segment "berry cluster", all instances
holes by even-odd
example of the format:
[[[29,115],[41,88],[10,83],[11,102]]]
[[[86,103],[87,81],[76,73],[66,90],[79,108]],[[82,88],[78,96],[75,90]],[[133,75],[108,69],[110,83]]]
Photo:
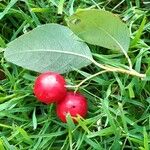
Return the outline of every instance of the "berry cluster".
[[[64,122],[66,122],[66,116],[69,112],[75,123],[76,122],[74,118],[75,117],[78,115],[85,117],[87,113],[87,101],[85,97],[79,93],[75,93],[71,91],[67,91],[66,87],[66,83],[64,77],[57,73],[53,72],[45,72],[38,76],[36,80],[35,79],[34,89],[34,93],[38,100],[46,104],[56,103],[56,108],[57,116]]]

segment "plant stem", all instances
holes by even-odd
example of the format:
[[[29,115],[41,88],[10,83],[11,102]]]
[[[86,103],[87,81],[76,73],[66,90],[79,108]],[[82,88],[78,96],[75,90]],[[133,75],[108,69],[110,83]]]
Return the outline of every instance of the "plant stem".
[[[133,69],[129,70],[121,68],[109,66],[110,65],[104,65],[97,62],[93,59],[90,60],[94,63],[94,64],[102,69],[104,69],[104,70],[94,74],[88,77],[83,80],[78,84],[74,86],[68,85],[65,87],[70,88],[75,88],[75,92],[77,92],[78,88],[84,83],[90,79],[104,73],[109,72],[116,72],[130,75],[135,76],[142,78],[145,78],[146,76],[146,74],[141,74],[134,70]]]
[[[120,47],[126,58],[129,64],[129,69],[132,70],[132,64],[131,60],[128,55],[126,51],[124,50],[122,46],[120,46]],[[119,43],[119,45],[120,45],[120,44]]]
[[[104,65],[97,62],[93,59],[91,61],[97,66],[105,70],[112,72],[120,72],[121,73],[130,75],[135,76],[142,78],[145,78],[146,76],[146,74],[141,74],[136,71],[132,69],[131,70],[127,70],[122,68],[114,67],[108,65]]]

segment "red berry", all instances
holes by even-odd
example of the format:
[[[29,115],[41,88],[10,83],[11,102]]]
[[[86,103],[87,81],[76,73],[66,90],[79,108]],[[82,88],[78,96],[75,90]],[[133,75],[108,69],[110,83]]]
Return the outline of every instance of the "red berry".
[[[34,93],[38,100],[39,100],[44,103],[49,104],[54,102],[58,102],[62,100],[63,100],[66,95],[67,91],[66,90],[65,84],[66,86],[65,79],[60,74],[53,72],[45,72],[38,76],[36,80],[35,79],[34,89]]]
[[[57,104],[56,112],[57,110],[57,116],[64,122],[66,122],[66,117],[67,113],[71,113],[69,114],[73,117],[77,117],[75,116],[79,115],[83,117],[85,117],[87,113],[87,101],[85,97],[79,93],[68,92],[64,100]],[[74,120],[73,118],[74,122],[76,122],[75,118]]]

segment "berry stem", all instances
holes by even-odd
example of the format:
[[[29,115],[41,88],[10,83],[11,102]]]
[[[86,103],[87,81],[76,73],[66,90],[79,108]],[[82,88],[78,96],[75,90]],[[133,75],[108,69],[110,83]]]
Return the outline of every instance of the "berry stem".
[[[110,72],[108,70],[104,70],[102,71],[101,71],[90,76],[81,81],[78,85],[75,86],[75,92],[77,92],[78,88],[84,83],[90,79],[95,77],[106,72]]]

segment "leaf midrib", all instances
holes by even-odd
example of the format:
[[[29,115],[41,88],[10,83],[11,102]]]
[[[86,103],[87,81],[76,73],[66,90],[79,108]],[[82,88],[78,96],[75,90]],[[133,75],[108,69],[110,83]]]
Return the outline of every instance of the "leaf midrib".
[[[104,32],[114,41],[115,41],[115,43],[119,46],[123,53],[126,53],[126,51],[121,45],[116,38],[114,38],[111,34],[101,27],[98,27],[98,25],[94,23],[95,25],[95,26],[98,30],[102,30]],[[88,31],[83,31],[79,33],[78,36],[80,36],[82,34],[87,32]],[[90,21],[91,24],[93,24],[93,22]]]
[[[92,63],[92,58],[93,60],[92,55],[90,57],[86,57],[85,55],[80,54],[67,51],[55,50],[51,50],[40,49],[36,50],[27,50],[23,51],[13,52],[14,53],[10,55],[20,54],[18,53],[23,53],[32,52],[30,53],[37,52],[47,52],[60,53],[65,54],[72,55],[80,57],[85,58],[91,61]],[[6,53],[5,51],[5,56],[6,54],[8,58],[9,54],[8,56]]]

